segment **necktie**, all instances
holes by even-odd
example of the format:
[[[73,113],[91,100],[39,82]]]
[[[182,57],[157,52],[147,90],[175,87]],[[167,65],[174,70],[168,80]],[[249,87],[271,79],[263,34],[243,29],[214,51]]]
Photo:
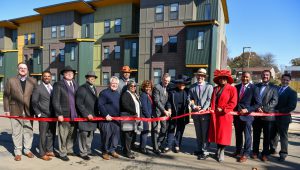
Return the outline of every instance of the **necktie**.
[[[241,100],[244,94],[245,90],[245,86],[243,84],[240,92],[240,100]]]
[[[166,87],[163,87],[163,90],[165,96],[166,94]]]
[[[52,91],[52,90],[49,84],[47,85],[47,89],[49,93],[50,95]]]
[[[69,85],[72,91],[74,92],[74,90],[73,83],[71,82],[69,82]]]
[[[279,93],[280,96],[284,90],[284,87],[282,87],[280,88],[278,93]]]
[[[199,84],[198,86],[199,88],[199,97],[201,97],[201,89],[202,85]]]
[[[93,86],[90,86],[90,88],[91,88],[93,93],[96,94],[95,90]]]

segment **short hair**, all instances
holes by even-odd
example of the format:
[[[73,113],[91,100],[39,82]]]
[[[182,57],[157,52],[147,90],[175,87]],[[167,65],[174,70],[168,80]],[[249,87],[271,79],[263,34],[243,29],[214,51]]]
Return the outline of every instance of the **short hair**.
[[[162,80],[166,78],[170,78],[172,77],[168,74],[170,73],[164,73],[162,77]]]
[[[262,74],[266,72],[267,72],[271,75],[272,75],[270,70],[264,70],[263,69]]]
[[[291,78],[291,74],[287,73],[286,73],[282,75],[281,78],[286,77],[284,76],[289,77],[290,81],[292,77]]]
[[[242,74],[242,75],[247,74],[249,74],[251,77],[251,73],[247,71],[243,71]]]
[[[52,74],[50,71],[46,70],[47,71],[43,71],[42,74],[43,75],[46,73]]]
[[[150,85],[151,91],[153,89],[153,85],[152,81],[148,80],[144,80],[142,83],[142,85],[141,90],[145,92],[146,87],[149,87]]]
[[[116,80],[119,85],[119,78],[115,76],[113,76],[110,78],[110,82],[111,84],[113,80]]]
[[[27,64],[25,62],[21,62],[17,64],[17,68],[20,67],[18,66],[22,64],[26,65],[27,69],[28,68]]]

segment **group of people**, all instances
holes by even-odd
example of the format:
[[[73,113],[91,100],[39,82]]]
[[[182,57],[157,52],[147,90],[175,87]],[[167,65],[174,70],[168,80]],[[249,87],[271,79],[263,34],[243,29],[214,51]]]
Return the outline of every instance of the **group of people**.
[[[39,118],[57,118],[58,122],[39,121],[39,129],[40,137],[39,150],[40,158],[47,161],[54,157],[54,143],[57,129],[59,158],[64,161],[69,161],[69,156],[75,156],[74,145],[78,139],[80,157],[85,160],[89,160],[94,154],[91,147],[95,130],[99,127],[101,138],[101,147],[103,159],[107,160],[120,157],[116,150],[120,142],[124,156],[134,160],[136,156],[132,150],[138,150],[144,154],[149,154],[147,143],[148,136],[151,131],[153,153],[158,155],[172,151],[176,153],[180,152],[185,127],[189,122],[189,117],[187,116],[176,119],[171,119],[189,112],[198,113],[209,110],[211,114],[192,114],[196,134],[197,148],[194,154],[201,160],[205,160],[209,156],[210,143],[217,143],[216,159],[220,162],[224,161],[224,154],[225,146],[231,145],[232,123],[234,123],[236,139],[236,151],[234,155],[241,162],[245,162],[249,158],[253,141],[252,157],[258,159],[261,130],[263,130],[263,149],[261,153],[261,160],[268,161],[268,155],[276,152],[276,148],[280,138],[281,148],[279,160],[284,161],[287,155],[288,139],[288,128],[291,121],[290,113],[295,109],[297,101],[297,93],[288,86],[292,76],[288,74],[282,75],[280,87],[274,85],[269,82],[271,73],[266,70],[262,72],[262,83],[255,85],[250,83],[251,79],[250,73],[243,72],[240,85],[232,86],[233,79],[229,70],[215,70],[214,78],[215,87],[205,81],[207,74],[206,69],[199,69],[195,74],[196,82],[192,84],[187,76],[181,75],[170,83],[172,77],[166,72],[161,79],[161,83],[155,85],[149,80],[142,81],[140,93],[137,89],[137,83],[130,79],[131,69],[127,66],[121,67],[122,77],[111,76],[108,87],[98,94],[94,84],[97,77],[95,73],[91,71],[85,75],[86,83],[79,86],[73,78],[77,71],[68,65],[60,72],[63,78],[51,86],[51,72],[45,70],[42,74],[42,81],[38,86],[35,79],[28,76],[27,64],[21,63],[18,66],[18,75],[9,79],[5,85],[4,98],[4,110],[6,115],[26,117],[30,117],[34,115]],[[21,161],[22,150],[29,159],[35,157],[31,151],[33,135],[33,121],[17,119],[11,119],[12,137],[14,145],[15,161]],[[149,122],[130,119],[119,121],[113,117],[121,117],[163,118],[158,121]],[[248,114],[252,112],[271,113],[281,112],[287,114],[282,116],[262,116],[254,117]],[[78,117],[86,118],[87,121],[65,121],[66,117],[72,120]],[[93,121],[93,117],[104,117],[104,121]],[[139,145],[135,144],[138,131],[140,133]],[[231,115],[233,111],[239,112],[236,116]],[[168,121],[162,117],[171,117]],[[244,133],[245,142],[242,141]],[[252,126],[253,128],[253,140],[252,139]]]

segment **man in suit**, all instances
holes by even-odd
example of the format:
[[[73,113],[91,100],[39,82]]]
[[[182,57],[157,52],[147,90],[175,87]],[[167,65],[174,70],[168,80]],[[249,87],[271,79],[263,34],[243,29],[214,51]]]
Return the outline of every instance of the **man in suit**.
[[[261,131],[263,130],[263,149],[261,155],[261,160],[265,162],[266,161],[268,161],[269,150],[271,137],[271,129],[273,128],[273,124],[275,120],[275,116],[261,116],[259,117],[255,117],[255,118],[252,125],[253,125],[253,153],[252,158],[257,160],[258,156]],[[262,81],[263,82],[256,85],[259,89],[259,92],[262,103],[261,107],[258,108],[258,111],[262,113],[273,113],[278,102],[278,93],[277,86],[274,85],[270,83],[270,79],[271,73],[269,70],[264,70],[261,75]]]
[[[36,87],[33,91],[32,98],[31,103],[32,101],[32,106],[37,117],[47,118],[50,117],[54,117],[54,113],[51,107],[51,102],[52,86],[50,82],[51,82],[51,72],[49,71],[44,71],[42,74],[42,83]],[[39,124],[39,132],[40,136],[39,149],[40,155],[43,160],[47,161],[51,160],[52,159],[50,158],[55,156],[53,151],[54,149],[54,142],[56,130],[56,122],[52,122],[40,121]]]
[[[170,117],[171,115],[171,109],[166,110],[166,104],[168,100],[168,96],[167,87],[169,85],[171,77],[168,73],[165,73],[162,78],[161,80],[162,80],[160,84],[155,85],[154,89],[153,90],[153,99],[155,110],[154,108],[154,113],[152,114],[152,118],[163,117],[165,116]],[[164,142],[166,137],[167,127],[167,121],[160,121],[160,131],[158,135],[158,122],[152,122],[151,137],[152,137],[153,151],[155,154],[159,155],[160,153],[159,149],[163,149],[162,146]]]
[[[71,118],[72,121],[77,117],[77,113],[75,105],[75,94],[78,87],[77,83],[73,80],[76,72],[71,66],[67,66],[61,71],[61,75],[63,75],[63,79],[55,83],[53,87],[53,92],[52,103],[55,114],[58,118],[58,133],[60,158],[64,161],[69,161],[68,155],[73,156],[75,155],[73,149],[74,144],[76,140],[77,134],[77,122],[64,122],[64,118]]]
[[[194,112],[198,112],[207,110],[209,108],[212,94],[213,92],[213,87],[212,85],[205,82],[205,78],[207,77],[207,72],[205,69],[201,68],[195,73],[196,79],[197,77],[197,82],[193,84],[190,88],[189,93],[189,98],[191,105],[192,111]],[[195,155],[197,155],[199,160],[205,160],[208,156],[208,145],[209,147],[208,138],[208,133],[210,121],[210,114],[206,114],[202,115],[192,115],[193,120],[195,128],[197,141],[197,151],[195,151]]]
[[[129,66],[123,66],[120,71],[122,72],[122,74],[120,78],[119,79],[118,91],[120,94],[127,90],[127,86],[126,88],[128,81],[129,83],[130,77],[130,73],[133,71],[131,71]]]
[[[276,111],[280,113],[285,113],[288,115],[280,116],[276,116],[275,126],[273,129],[271,140],[271,151],[269,152],[273,153],[277,151],[276,150],[278,143],[278,133],[280,137],[281,149],[279,153],[280,156],[278,160],[281,162],[285,161],[286,158],[288,154],[288,131],[289,125],[291,122],[291,115],[290,113],[296,108],[297,104],[297,92],[292,89],[289,85],[289,84],[291,80],[291,75],[289,74],[283,74],[281,78],[281,85],[278,91],[279,97],[278,103],[276,107]]]
[[[19,63],[17,67],[18,71],[18,75],[14,77],[8,79],[4,89],[4,97],[3,101],[4,105],[4,111],[7,116],[16,116],[27,117],[31,117],[34,115],[30,111],[30,104],[32,92],[37,83],[35,79],[28,76],[28,66],[24,63]],[[31,121],[14,119],[10,119],[11,121],[12,133],[12,137],[14,145],[15,161],[20,161],[22,152],[23,144],[24,148],[23,150],[26,156],[32,159],[34,156],[30,150],[32,146],[33,136],[33,122]]]
[[[113,75],[110,79],[110,83],[108,88],[103,90],[99,95],[98,102],[98,108],[100,112],[100,115],[106,119],[106,121],[100,121],[99,123],[99,127],[101,134],[101,139],[102,147],[101,145],[102,152],[102,156],[104,160],[108,160],[110,159],[109,152],[113,158],[119,158],[119,156],[115,151],[117,147],[119,141],[120,135],[120,125],[119,121],[112,120],[113,117],[119,117],[120,115],[120,93],[117,91],[118,87],[119,81],[118,77],[114,76]]]
[[[93,117],[94,117],[98,115],[97,101],[97,91],[94,85],[95,81],[97,77],[95,73],[96,72],[90,71],[85,75],[86,81],[86,83],[79,87],[76,93],[76,105],[78,112],[78,116],[86,118],[90,121],[84,122],[80,122],[78,123],[79,135],[79,145],[80,155],[82,159],[86,160],[90,160],[90,157],[87,155],[92,155],[91,146],[93,138],[94,132],[96,130],[97,126],[97,122],[93,122]]]
[[[235,86],[239,95],[238,96],[238,103],[235,109],[234,110],[238,112],[240,115],[238,116],[234,116],[234,121],[236,140],[236,151],[234,155],[235,156],[242,156],[239,158],[239,162],[246,162],[250,154],[252,142],[252,130],[251,128],[254,118],[253,116],[249,116],[250,113],[257,110],[261,105],[261,100],[259,94],[259,89],[254,85],[250,83],[251,77],[250,73],[248,72],[243,72],[242,75],[241,80],[241,84],[239,84]],[[243,132],[244,134],[245,140],[243,153],[241,153],[241,152],[243,145]]]

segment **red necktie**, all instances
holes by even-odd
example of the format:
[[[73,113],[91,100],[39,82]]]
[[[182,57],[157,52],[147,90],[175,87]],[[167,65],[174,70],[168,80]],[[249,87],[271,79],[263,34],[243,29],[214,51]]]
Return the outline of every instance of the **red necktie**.
[[[241,100],[244,94],[245,90],[245,86],[243,84],[240,92],[240,98],[239,99]]]

